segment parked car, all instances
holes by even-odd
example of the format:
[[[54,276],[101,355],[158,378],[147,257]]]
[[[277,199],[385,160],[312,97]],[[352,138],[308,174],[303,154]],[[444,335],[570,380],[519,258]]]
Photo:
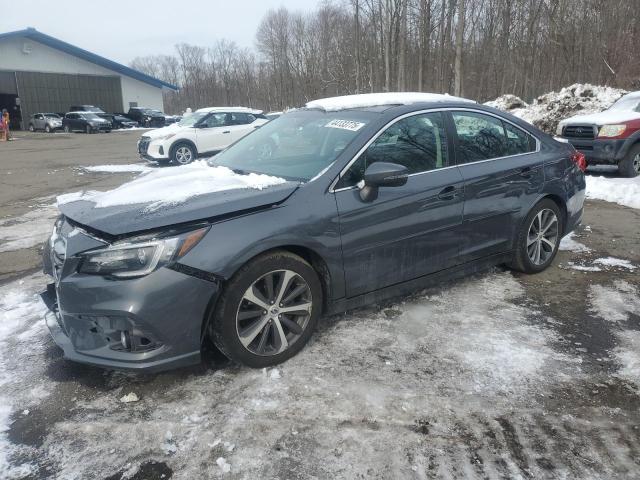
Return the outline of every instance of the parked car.
[[[91,105],[72,105],[69,110],[71,112],[90,112],[98,114],[102,113],[106,113],[101,108]]]
[[[108,133],[113,129],[111,122],[103,118],[92,112],[81,112],[70,112],[66,114],[62,121],[63,128],[65,132],[79,131],[83,131],[87,133],[93,133],[103,131]]]
[[[126,116],[131,119],[137,122],[140,126],[145,127],[159,128],[165,126],[165,115],[151,109],[138,107],[131,107]]]
[[[177,164],[187,164],[192,162],[200,155],[209,155],[220,151],[268,121],[260,111],[242,107],[220,107],[216,108],[204,108],[198,110],[174,125],[145,133],[138,142],[138,151],[141,157],[150,160],[160,162],[173,162]]]
[[[160,115],[164,116],[165,120],[165,126],[175,123],[179,122],[182,118],[182,116],[178,115],[169,115],[157,110],[152,110],[152,112]]]
[[[112,117],[112,124],[114,129],[125,129],[134,128],[139,126],[138,122],[135,121],[125,116],[117,114],[113,114]]]
[[[106,196],[60,202],[61,216],[56,223],[44,257],[44,270],[56,280],[42,296],[50,310],[45,320],[66,358],[103,367],[158,370],[199,362],[202,344],[210,338],[229,358],[255,368],[277,364],[296,354],[309,339],[321,315],[344,311],[504,263],[521,272],[537,273],[551,266],[561,239],[581,222],[585,192],[584,156],[567,143],[558,141],[522,120],[492,108],[444,95],[390,93],[324,99],[270,122],[211,159],[209,165],[152,172]],[[263,148],[277,133],[281,147],[266,155]],[[179,191],[187,192],[182,202],[175,199]]]
[[[48,133],[62,128],[62,118],[58,114],[52,113],[36,113],[31,116],[29,122],[28,129],[33,132],[39,130],[43,130]]]
[[[557,134],[567,140],[579,151],[585,154],[587,163],[591,165],[602,164],[617,165],[620,175],[627,177],[634,177],[640,174],[640,92],[633,92],[622,97],[608,109],[600,113],[585,115],[578,115],[561,121],[558,127]]]
[[[270,112],[264,115],[269,120],[273,120],[282,116],[284,112],[280,111],[278,112]]]

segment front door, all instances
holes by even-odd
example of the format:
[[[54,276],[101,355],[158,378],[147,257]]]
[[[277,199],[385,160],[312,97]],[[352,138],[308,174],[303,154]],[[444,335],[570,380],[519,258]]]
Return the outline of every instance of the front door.
[[[454,165],[445,129],[444,116],[440,111],[413,115],[398,121],[382,132],[348,169],[336,185],[335,194],[339,215],[347,296],[351,297],[422,276],[455,265],[460,241],[459,228],[462,222],[463,199],[462,194],[463,180],[458,168]],[[377,199],[370,202],[362,201],[357,183],[362,180],[364,172],[370,164],[379,161],[390,162],[406,166],[410,173],[407,183],[399,187],[380,187]]]
[[[537,140],[520,128],[495,116],[486,113],[466,111],[455,111],[450,113],[454,126],[458,163],[464,182],[465,201],[464,205],[463,238],[460,255],[463,262],[505,252],[510,249],[524,209],[529,208],[544,185],[543,163],[537,152]]]
[[[231,143],[231,127],[226,123],[228,122],[227,113],[221,112],[214,112],[202,122],[197,130],[197,146],[200,153],[220,151]]]

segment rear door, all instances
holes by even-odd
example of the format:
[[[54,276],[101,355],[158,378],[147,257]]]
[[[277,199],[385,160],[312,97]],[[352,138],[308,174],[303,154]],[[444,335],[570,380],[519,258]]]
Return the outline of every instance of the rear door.
[[[397,121],[381,133],[359,156],[343,175],[334,188],[339,215],[347,296],[351,297],[428,274],[455,265],[457,261],[463,202],[462,193],[463,183],[461,174],[453,162],[451,146],[446,134],[444,113],[431,112],[412,115]],[[407,184],[399,187],[380,187],[377,200],[365,203],[360,197],[360,190],[357,185],[369,165],[381,161],[401,164],[409,169],[410,175]]]
[[[468,261],[509,250],[520,220],[544,186],[543,162],[538,153],[538,141],[526,131],[496,115],[485,112],[465,110],[450,112],[456,146],[457,163],[464,180],[464,190],[463,241],[460,254],[463,261]]]

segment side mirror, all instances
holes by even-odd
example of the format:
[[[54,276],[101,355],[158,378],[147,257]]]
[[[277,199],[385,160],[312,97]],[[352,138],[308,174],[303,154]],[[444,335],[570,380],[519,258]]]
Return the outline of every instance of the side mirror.
[[[364,173],[364,186],[360,191],[360,196],[363,201],[368,202],[374,201],[377,197],[379,187],[397,187],[405,185],[408,179],[408,169],[404,166],[392,163],[382,162],[376,162],[369,166]]]

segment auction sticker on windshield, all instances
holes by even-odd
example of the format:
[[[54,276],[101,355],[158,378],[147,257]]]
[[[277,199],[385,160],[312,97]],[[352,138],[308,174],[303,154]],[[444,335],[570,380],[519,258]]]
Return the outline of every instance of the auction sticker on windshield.
[[[348,130],[353,131],[357,131],[363,127],[365,123],[347,120],[334,119],[325,125],[325,127],[332,128],[336,128]]]

